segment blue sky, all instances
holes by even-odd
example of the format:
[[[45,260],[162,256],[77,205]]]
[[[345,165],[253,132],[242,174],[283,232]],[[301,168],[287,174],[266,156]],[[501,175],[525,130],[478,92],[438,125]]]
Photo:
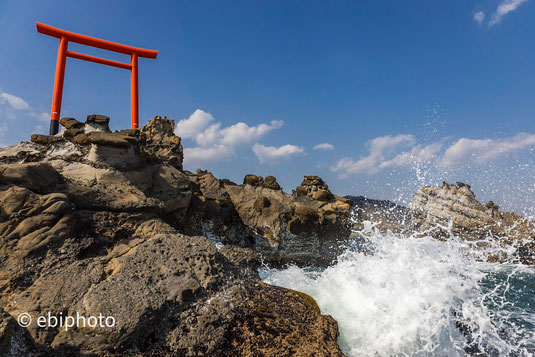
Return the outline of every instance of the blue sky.
[[[159,51],[157,60],[140,59],[140,124],[159,114],[175,120],[185,148],[186,168],[193,170],[199,167],[240,182],[245,174],[275,175],[287,192],[300,183],[303,174],[319,174],[337,194],[362,194],[370,197],[394,199],[407,203],[419,185],[461,180],[471,184],[481,201],[492,199],[504,208],[533,214],[535,194],[535,120],[535,44],[534,0],[460,1],[242,1],[12,1],[0,1],[0,143],[5,146],[29,139],[31,132],[47,133],[58,40],[35,32],[35,20],[75,32]],[[68,59],[62,113],[83,120],[87,114],[98,113],[110,115],[113,130],[130,127],[129,71]],[[70,50],[128,62],[126,56],[72,44]]]

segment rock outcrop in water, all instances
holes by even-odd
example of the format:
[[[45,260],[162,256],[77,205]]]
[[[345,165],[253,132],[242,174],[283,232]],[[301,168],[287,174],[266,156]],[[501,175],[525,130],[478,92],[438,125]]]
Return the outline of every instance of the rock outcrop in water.
[[[442,186],[421,188],[414,196],[413,201],[409,206],[414,212],[412,221],[416,229],[439,238],[449,237],[450,232],[466,240],[478,240],[489,237],[503,247],[513,247],[512,257],[500,255],[489,257],[493,260],[506,260],[510,258],[528,264],[535,264],[535,225],[527,221],[522,217],[512,212],[505,212],[499,211],[497,206],[491,201],[484,205],[477,200],[470,186],[460,182],[455,185],[444,182]],[[486,248],[483,244],[482,248]]]
[[[430,235],[438,239],[447,239],[452,234],[468,241],[474,241],[478,249],[489,250],[488,259],[492,261],[511,262],[520,262],[531,265],[535,264],[535,225],[515,213],[499,211],[499,207],[491,201],[484,205],[477,200],[474,193],[469,185],[459,182],[455,185],[444,182],[442,186],[430,187],[423,187],[414,195],[413,200],[407,208],[389,201],[373,200],[362,197],[347,196],[353,201],[352,212],[354,219],[353,229],[358,233],[364,228],[363,222],[368,221],[372,222],[374,228],[382,232],[391,231],[395,233],[413,235]],[[494,243],[500,252],[489,249]]]
[[[10,355],[38,353],[51,354],[113,354],[130,353],[175,355],[342,355],[337,345],[337,324],[331,317],[320,315],[312,299],[302,294],[262,283],[258,278],[259,252],[267,262],[327,263],[336,255],[335,248],[347,238],[348,200],[332,195],[320,178],[307,177],[293,195],[284,193],[273,177],[262,178],[247,176],[242,185],[218,179],[208,171],[187,172],[182,169],[183,150],[171,121],[158,116],[140,129],[112,133],[108,127],[109,118],[94,115],[83,124],[71,118],[61,119],[63,130],[56,136],[34,135],[31,141],[0,150],[0,309],[0,347]],[[115,323],[113,327],[43,328],[36,325],[36,318],[49,313],[53,316],[113,316]],[[14,323],[20,313],[29,313],[34,322],[24,329]]]

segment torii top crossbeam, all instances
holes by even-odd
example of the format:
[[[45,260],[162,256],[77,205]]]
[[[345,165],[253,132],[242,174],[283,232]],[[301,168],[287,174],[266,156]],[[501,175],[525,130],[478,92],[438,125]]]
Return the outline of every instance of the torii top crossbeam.
[[[139,48],[129,46],[83,35],[59,29],[37,22],[36,23],[37,31],[43,34],[59,38],[60,40],[58,52],[51,115],[50,135],[54,135],[58,132],[66,61],[66,58],[69,57],[130,70],[131,72],[131,117],[132,129],[139,128],[139,110],[138,87],[138,57],[155,59],[159,51]],[[130,55],[131,59],[130,64],[68,51],[68,41],[125,54]]]

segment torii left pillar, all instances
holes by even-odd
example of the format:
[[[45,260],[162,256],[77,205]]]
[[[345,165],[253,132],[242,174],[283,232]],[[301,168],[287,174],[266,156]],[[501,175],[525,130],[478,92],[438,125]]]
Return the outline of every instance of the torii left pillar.
[[[59,29],[43,24],[36,22],[37,31],[44,34],[55,37],[60,39],[58,50],[51,114],[50,135],[54,135],[58,133],[65,73],[66,58],[70,57],[97,63],[130,70],[131,72],[131,127],[134,129],[139,127],[139,106],[138,83],[138,58],[140,57],[156,59],[158,51],[137,48],[79,34]],[[68,51],[68,41],[130,55],[131,59],[130,64]]]

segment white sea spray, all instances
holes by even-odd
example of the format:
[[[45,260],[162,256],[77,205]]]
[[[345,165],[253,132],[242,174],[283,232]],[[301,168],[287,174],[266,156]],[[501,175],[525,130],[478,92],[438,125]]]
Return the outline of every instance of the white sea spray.
[[[404,237],[391,233],[382,234],[374,229],[372,222],[367,222],[359,240],[338,257],[337,263],[325,269],[290,267],[281,270],[264,268],[261,273],[266,282],[302,291],[315,298],[323,313],[331,315],[338,321],[340,332],[339,343],[343,352],[351,356],[458,356],[481,353],[494,356],[532,356],[535,349],[535,307],[526,299],[534,301],[535,286],[522,288],[525,281],[535,281],[535,269],[519,265],[482,262],[483,258],[502,249],[490,239],[485,242],[488,247],[483,252],[474,248],[474,244],[452,236],[444,241],[428,237]],[[523,303],[517,302],[515,298],[524,299]]]

